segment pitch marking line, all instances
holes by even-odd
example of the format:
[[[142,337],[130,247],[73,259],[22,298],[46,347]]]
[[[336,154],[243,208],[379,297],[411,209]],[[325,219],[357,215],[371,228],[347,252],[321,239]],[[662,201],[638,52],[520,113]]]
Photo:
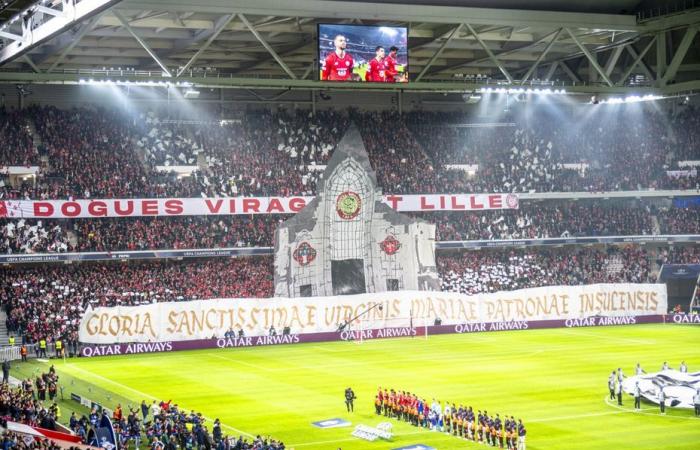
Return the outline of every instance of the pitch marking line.
[[[315,348],[319,350],[334,353],[343,353],[350,350],[338,350],[327,348],[320,346],[313,346],[313,348]]]
[[[96,378],[104,381],[113,385],[132,392],[138,394],[139,396],[149,398],[149,399],[158,401],[159,399],[151,395],[137,390],[133,388],[100,375],[74,365],[70,363],[66,363],[74,369],[78,371],[92,376]],[[222,426],[238,433],[246,436],[252,438],[256,437],[254,435],[230,426],[229,425],[221,424]],[[214,422],[211,418],[204,416],[205,419],[211,422]]]
[[[568,334],[595,337],[600,339],[604,339],[610,341],[615,341],[619,342],[628,343],[648,345],[652,345],[657,342],[654,340],[640,340],[607,336],[604,336],[593,333],[582,331],[579,329],[561,329],[560,332]]]
[[[214,354],[210,354],[207,356],[220,359],[229,361],[250,367],[259,370],[270,372],[275,372],[276,370],[243,361],[219,355]]]
[[[639,410],[629,409],[620,406],[609,402],[609,397],[605,396],[604,400],[607,405],[613,407],[617,409],[622,413],[638,414],[643,415],[662,417],[668,418],[688,420],[700,420],[700,417],[691,417],[668,415],[663,415],[659,412],[660,413],[649,413],[643,411],[657,410],[657,408],[643,408]]]

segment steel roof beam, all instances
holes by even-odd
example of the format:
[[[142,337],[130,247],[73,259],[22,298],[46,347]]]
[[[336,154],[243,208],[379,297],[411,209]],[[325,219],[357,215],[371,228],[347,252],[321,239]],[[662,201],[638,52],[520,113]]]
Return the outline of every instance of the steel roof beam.
[[[581,83],[581,79],[580,78],[568,65],[566,61],[560,61],[559,64],[563,70],[569,77],[574,83]]]
[[[272,78],[219,77],[203,76],[184,76],[178,79],[164,79],[159,71],[154,71],[150,75],[135,73],[121,73],[116,70],[111,72],[105,71],[94,71],[90,73],[86,71],[70,73],[66,72],[54,73],[12,72],[0,71],[0,83],[10,84],[23,83],[78,85],[80,80],[92,79],[98,81],[102,80],[140,82],[154,81],[159,82],[188,82],[201,88],[246,89],[265,89],[278,90],[282,89],[303,90],[329,90],[363,92],[392,92],[403,91],[408,92],[465,93],[489,85],[481,82],[459,81],[437,82],[416,82],[404,84],[378,83],[350,83]],[[700,80],[697,81],[671,84],[662,88],[634,86],[636,87],[593,85],[584,85],[566,86],[567,93],[571,95],[611,94],[620,95],[629,95],[660,94],[671,95],[700,89]]]
[[[555,72],[558,66],[559,62],[555,60],[550,66],[544,78],[545,81],[549,81]]]
[[[498,68],[510,83],[513,83],[513,79],[508,71],[484,42],[479,36],[477,32],[474,29],[469,23],[465,23],[465,25],[470,32],[485,51],[491,60]]]
[[[638,65],[642,68],[649,80],[654,80],[655,77],[650,67],[645,63],[643,59],[639,59]],[[633,58],[637,58],[638,56],[637,50],[635,49],[634,45],[630,45],[626,47],[628,51]],[[651,42],[655,42],[656,38],[655,36]]]
[[[584,54],[596,71],[603,79],[609,86],[613,86],[613,83],[600,66],[593,54],[586,48],[572,31],[568,28],[565,29],[571,37]]]
[[[621,55],[625,48],[625,46],[619,46],[615,47],[613,51],[605,65],[604,70],[605,73],[609,78],[612,73]]]
[[[550,42],[546,46],[544,50],[543,50],[530,68],[523,77],[521,84],[524,84],[530,77],[533,74],[537,67],[546,55],[551,49],[559,37],[563,29],[559,28],[554,35]]]
[[[442,53],[445,48],[459,32],[463,24],[459,24],[456,28],[454,28],[445,41],[441,45],[428,61],[414,81],[420,81],[427,71],[432,65],[435,61]]]
[[[503,51],[499,52],[495,57],[499,58],[523,51],[524,50],[534,47],[545,41],[550,36],[556,33],[556,30],[554,32],[547,34],[533,42]],[[467,62],[462,62],[443,68],[431,71],[432,74],[463,67],[472,67],[486,61],[491,61],[490,57],[486,57],[477,59]],[[527,59],[527,61],[532,61],[536,60],[536,56],[531,59]],[[556,43],[562,44],[561,40]],[[483,32],[479,34],[483,37]],[[464,47],[468,49],[472,47]]]
[[[23,34],[20,40],[16,40],[0,50],[0,66],[26,53],[79,23],[95,15],[120,2],[122,0],[83,0],[77,3],[73,0],[63,0],[63,11],[62,15],[50,16],[37,26],[34,22],[35,16],[23,21]]]
[[[298,0],[281,2],[276,0],[208,0],[196,4],[196,10],[201,13],[215,13],[219,14],[236,13],[260,16],[321,17],[332,19],[341,19],[348,18],[372,21],[380,20],[413,23],[468,23],[480,25],[493,25],[517,27],[535,27],[552,29],[562,27],[635,31],[639,29],[635,15],[600,14],[526,10],[425,5],[402,5],[398,7],[384,3],[362,3],[321,0]],[[126,9],[148,9],[186,12],[193,9],[192,0],[125,0],[122,7]]]
[[[699,25],[688,27],[668,67],[660,80],[660,85],[665,86],[668,82],[674,78],[694,39],[698,31]]]
[[[212,43],[233,19],[235,16],[235,14],[231,14],[220,19],[220,21],[216,25],[213,32],[206,41],[197,51],[185,65],[178,71],[176,76],[178,77],[190,67]]]
[[[100,16],[95,16],[88,22],[83,25],[76,35],[72,37],[72,39],[68,45],[61,53],[55,61],[51,65],[47,70],[48,73],[52,72],[58,65],[62,63],[65,58],[80,41],[84,37],[86,33],[92,30],[96,24]]]
[[[37,73],[43,73],[26,53],[24,56],[23,54],[23,58],[28,65]]]
[[[662,76],[666,72],[667,62],[667,48],[666,31],[661,31],[657,33],[656,40],[656,78],[657,82],[661,83]]]
[[[280,66],[292,79],[296,80],[297,76],[291,70],[287,65],[276,52],[248,20],[243,14],[237,14],[241,20],[248,28],[253,34],[256,38],[270,54]]]
[[[656,40],[656,36],[654,36],[649,42],[643,50],[638,54],[634,49],[632,45],[626,47],[631,56],[635,59],[616,84],[616,86],[621,86],[625,82],[637,65],[641,65],[643,71],[646,66],[642,61],[645,56]],[[646,72],[649,78],[652,79],[651,73],[647,68]]]
[[[137,41],[143,48],[160,67],[163,71],[168,77],[172,77],[172,74],[167,67],[143,39],[136,34],[129,24],[126,18],[117,10],[113,10],[112,13],[121,22],[124,27]]]

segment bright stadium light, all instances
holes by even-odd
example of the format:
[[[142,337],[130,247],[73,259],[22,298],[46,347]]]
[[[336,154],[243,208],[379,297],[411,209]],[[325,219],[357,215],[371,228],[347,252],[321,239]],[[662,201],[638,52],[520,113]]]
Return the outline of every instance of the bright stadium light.
[[[477,92],[482,93],[496,93],[519,94],[554,95],[566,95],[567,91],[564,89],[556,89],[552,90],[551,88],[528,88],[526,89],[521,87],[515,88],[497,87],[493,87],[487,86],[487,87],[478,88]]]
[[[379,31],[382,33],[392,37],[396,36],[397,32],[398,33],[397,29],[390,27],[379,27]]]
[[[80,79],[78,83],[88,85],[97,85],[95,86],[104,85],[131,86],[161,87],[170,87],[174,86],[177,87],[190,88],[194,86],[192,82],[175,82],[175,83],[168,81],[155,81],[151,80],[145,81],[117,80],[105,79],[97,80],[91,79]]]
[[[663,96],[649,94],[642,96],[632,95],[625,97],[612,97],[601,100],[596,103],[593,101],[590,103],[597,104],[628,104],[644,102],[659,100],[664,98]]]

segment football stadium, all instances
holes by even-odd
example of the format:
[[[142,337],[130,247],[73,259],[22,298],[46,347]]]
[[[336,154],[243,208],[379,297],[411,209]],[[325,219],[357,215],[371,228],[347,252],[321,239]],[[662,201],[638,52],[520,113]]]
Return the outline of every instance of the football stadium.
[[[0,0],[0,403],[1,450],[439,450],[493,448],[512,450],[700,449],[700,0],[367,0]]]

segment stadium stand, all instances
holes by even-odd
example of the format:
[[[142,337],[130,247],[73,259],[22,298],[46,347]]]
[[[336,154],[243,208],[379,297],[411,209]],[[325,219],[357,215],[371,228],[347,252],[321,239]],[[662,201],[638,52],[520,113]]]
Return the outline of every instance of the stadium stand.
[[[153,218],[149,217],[58,220],[4,219],[0,220],[0,253],[13,254],[23,253],[137,250],[245,247],[268,247],[273,245],[274,230],[279,222],[286,219],[287,215],[254,215],[209,217],[198,216]],[[519,210],[484,211],[467,214],[460,212],[434,212],[413,214],[437,225],[437,237],[439,241],[552,238],[561,237],[698,234],[700,219],[700,208],[658,208],[646,202],[631,202],[587,201],[574,204],[550,202],[524,202]]]
[[[32,138],[27,128],[27,115],[23,112],[14,110],[10,110],[0,107],[0,166],[26,166],[38,163],[38,150],[34,147]]]
[[[443,291],[459,292],[467,294],[486,293],[552,285],[571,285],[618,282],[645,283],[649,281],[652,268],[650,258],[646,250],[637,246],[619,249],[611,248],[605,250],[593,249],[550,249],[526,250],[507,249],[476,253],[466,252],[453,255],[439,255],[438,264]]]
[[[62,226],[67,222],[39,220],[32,220],[18,219],[20,220],[7,221],[3,220],[0,224],[0,253],[16,254],[17,253],[40,253],[44,252],[53,253],[57,253],[75,250]]]
[[[264,298],[272,296],[272,260],[268,257],[192,260],[176,262],[130,262],[86,263],[75,265],[16,266],[3,270],[6,281],[0,292],[0,303],[8,315],[8,330],[24,334],[31,343],[43,337],[62,337],[68,341],[75,341],[80,317],[88,306],[136,305],[157,302],[217,298]],[[568,247],[553,249],[503,249],[441,253],[437,260],[443,291],[473,294],[554,285],[574,285],[592,283],[648,283],[656,271],[654,263],[697,263],[700,259],[700,250],[694,247],[668,247],[651,251],[637,245],[620,248],[586,248]]]
[[[76,221],[73,230],[77,237],[76,251],[102,251],[125,250],[215,248],[234,247],[258,247],[271,246],[276,226],[285,216],[232,216],[210,217],[188,216],[190,217],[107,219],[93,220],[89,219]]]
[[[32,343],[44,336],[58,337],[63,336],[69,341],[77,339],[76,333],[79,320],[84,310],[89,306],[137,305],[162,301],[185,301],[195,299],[220,298],[242,298],[269,297],[272,292],[271,258],[243,258],[239,259],[213,259],[172,263],[167,262],[124,264],[105,264],[70,266],[54,266],[48,265],[4,270],[5,279],[0,296],[0,302],[7,313],[8,330],[24,334]]]
[[[8,383],[0,384],[0,416],[6,419],[50,430],[56,430],[57,414],[57,406],[55,402],[47,408],[43,403],[47,398],[47,389],[49,384],[54,384],[53,392],[49,401],[53,402],[56,393],[55,386],[58,380],[48,374],[44,374],[36,378],[36,387],[31,379],[23,380],[20,386],[13,387]]]
[[[48,169],[41,172],[37,187],[4,187],[4,197],[67,198],[186,196],[288,195],[313,194],[318,172],[313,166],[322,166],[351,121],[358,124],[380,182],[386,193],[609,191],[665,188],[700,189],[697,171],[671,177],[665,171],[679,169],[678,162],[698,157],[696,115],[691,108],[676,116],[644,110],[632,125],[622,120],[607,127],[594,115],[576,127],[545,117],[535,122],[529,117],[515,117],[503,127],[460,128],[458,124],[476,120],[462,115],[441,113],[412,113],[403,117],[391,112],[325,112],[309,120],[307,111],[283,112],[256,111],[229,123],[160,118],[152,112],[145,112],[141,120],[133,120],[114,110],[75,108],[71,110],[34,106],[22,112],[3,112],[12,120],[2,129],[8,140],[23,151],[0,154],[0,166],[26,163],[34,158],[27,122],[32,121],[48,153]],[[197,165],[200,151],[206,163],[201,173],[185,178],[155,170],[156,165]],[[634,171],[628,162],[638,148],[644,150]],[[473,164],[478,168],[472,173],[452,167],[456,164]]]

